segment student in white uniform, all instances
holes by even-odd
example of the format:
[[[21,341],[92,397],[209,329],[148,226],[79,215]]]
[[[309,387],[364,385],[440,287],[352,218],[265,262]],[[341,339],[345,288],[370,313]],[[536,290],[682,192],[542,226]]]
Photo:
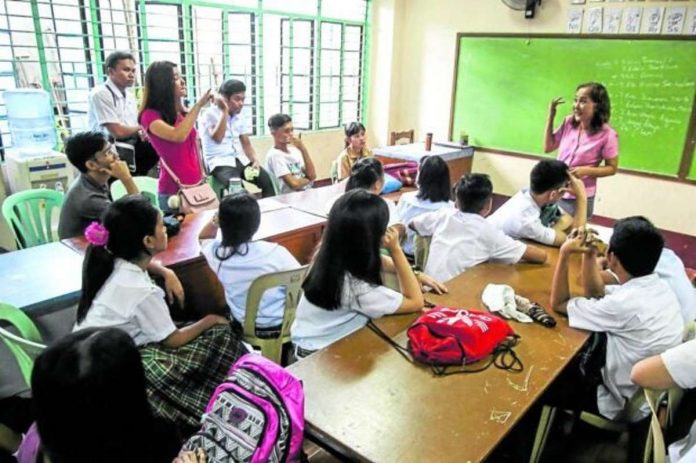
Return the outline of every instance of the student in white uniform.
[[[630,380],[630,370],[637,361],[664,351],[681,343],[684,325],[678,301],[668,284],[655,274],[654,270],[663,248],[663,238],[652,224],[642,217],[630,217],[617,221],[609,244],[608,257],[609,269],[619,277],[620,285],[604,286],[596,261],[597,253],[595,248],[585,246],[585,232],[573,232],[561,247],[551,289],[551,307],[558,312],[567,314],[570,327],[606,334],[606,354],[604,366],[601,371],[602,384],[595,388],[580,388],[577,379],[572,377],[578,370],[570,371],[565,386],[572,389],[572,402],[593,408],[606,418],[616,419],[623,410],[627,399],[632,397],[639,388]],[[574,253],[582,253],[584,297],[570,297],[568,278],[569,258]],[[634,421],[647,416],[649,410],[645,407],[636,416],[628,417]]]
[[[631,380],[642,387],[661,390],[676,386],[686,389],[696,388],[696,338],[672,348],[660,354],[642,360],[635,364],[631,371]],[[696,422],[686,436],[669,446],[669,455],[672,462],[682,461],[687,463],[696,461]]]
[[[144,196],[128,194],[111,204],[103,217],[102,224],[95,223],[89,226],[85,236],[91,244],[87,249],[83,269],[83,284],[74,331],[92,327],[111,327],[118,328],[128,333],[140,349],[146,374],[149,397],[156,415],[171,421],[183,432],[194,432],[199,426],[200,417],[214,388],[223,380],[230,365],[245,352],[239,339],[234,334],[227,318],[217,315],[206,315],[200,320],[179,329],[174,323],[164,298],[166,294],[152,282],[146,270],[154,255],[167,247],[167,237],[161,214]]]
[[[661,254],[655,269],[655,273],[663,280],[667,282],[678,299],[682,313],[685,324],[696,319],[696,290],[688,279],[684,265],[681,259],[670,249],[664,248]],[[602,276],[604,283],[608,285],[619,284],[618,276],[607,269],[603,269]]]
[[[452,193],[451,189],[448,164],[439,156],[435,155],[421,158],[417,179],[418,191],[403,193],[400,198],[396,210],[401,222],[407,224],[423,213],[433,212],[444,208],[453,209],[455,204],[451,199]],[[405,253],[413,256],[415,251],[414,244],[415,232],[408,228],[406,238],[402,245]]]
[[[373,157],[368,157],[359,160],[353,164],[350,175],[346,183],[345,192],[357,189],[364,189],[379,196],[384,186],[384,171],[383,166],[380,161]],[[394,226],[398,225],[398,231],[403,237],[404,228],[397,212],[397,207],[393,200],[382,198],[387,205],[389,212],[389,217],[388,226]],[[326,207],[326,212],[330,211],[333,205],[339,197],[327,201]]]
[[[286,248],[278,244],[260,240],[252,241],[253,236],[259,228],[261,215],[257,200],[245,190],[223,197],[218,212],[199,234],[202,244],[202,253],[211,269],[216,274],[224,289],[226,301],[231,310],[232,317],[239,325],[240,330],[244,323],[247,297],[250,285],[257,277],[271,273],[299,268],[299,264]],[[277,337],[280,333],[285,303],[285,290],[281,288],[274,288],[265,292],[261,300],[256,321],[256,329],[258,337]],[[221,231],[221,238],[216,238],[218,227]]]
[[[578,228],[584,226],[586,222],[586,207],[587,201],[584,184],[581,180],[569,173],[568,167],[565,163],[555,160],[542,160],[535,165],[530,174],[530,188],[521,190],[497,209],[487,220],[509,236],[515,239],[529,239],[545,245],[560,246],[566,239],[568,228]],[[570,192],[575,196],[577,205],[575,214],[572,218],[566,214],[555,216],[553,211],[560,211],[557,204],[566,192]],[[545,212],[552,211],[551,217]]]
[[[266,161],[266,168],[276,184],[280,194],[289,193],[295,191],[300,191],[310,188],[316,178],[315,167],[307,149],[301,139],[294,136],[294,130],[292,119],[287,114],[275,114],[269,118],[268,124],[273,140],[274,146],[268,151]]]
[[[363,327],[369,319],[391,314],[414,312],[422,309],[424,301],[420,284],[429,286],[439,293],[447,289],[426,275],[413,273],[399,244],[397,233],[391,228],[387,229],[388,209],[384,201],[376,195],[362,189],[356,189],[348,192],[338,199],[331,210],[321,244],[303,286],[304,292],[298,305],[296,317],[291,330],[296,356],[301,358],[327,346]],[[401,294],[382,285],[382,271],[396,273],[401,290]],[[380,247],[386,248],[391,256],[380,256]]]
[[[428,259],[424,271],[440,281],[446,281],[456,276],[469,268],[484,262],[490,261],[513,264],[523,260],[533,263],[542,263],[546,261],[546,252],[530,245],[514,240],[485,220],[492,207],[492,183],[486,174],[466,174],[458,183],[456,191],[456,209],[445,208],[437,211],[420,215],[410,222],[409,227],[422,236],[432,236]]]

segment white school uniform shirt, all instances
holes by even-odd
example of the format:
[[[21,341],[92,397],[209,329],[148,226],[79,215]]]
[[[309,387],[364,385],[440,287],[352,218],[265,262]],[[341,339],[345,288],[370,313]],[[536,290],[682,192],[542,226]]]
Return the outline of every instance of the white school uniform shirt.
[[[118,328],[128,333],[138,346],[162,341],[170,335],[177,329],[173,322],[168,308],[164,299],[165,295],[164,291],[153,283],[146,271],[134,264],[117,257],[113,271],[97,294],[85,318],[81,323],[74,326],[73,331],[91,327],[109,327]]]
[[[654,273],[649,275],[632,279],[621,285],[605,286],[606,295],[598,300],[581,297],[573,298],[567,304],[568,321],[570,327],[597,332],[605,332],[607,336],[606,364],[602,370],[603,384],[598,387],[597,394],[598,408],[601,414],[610,419],[616,418],[639,387],[630,380],[630,372],[633,365],[640,360],[660,353],[681,343],[684,325],[678,301],[668,284]],[[646,405],[634,420],[648,415],[649,410]]]
[[[525,252],[527,247],[524,243],[514,240],[505,234],[478,214],[462,212],[457,209],[445,209],[420,215],[410,222],[421,236],[432,236],[428,259],[424,271],[438,281],[444,282],[456,276],[471,267],[487,261],[493,261],[512,264],[520,260]]]
[[[547,245],[553,245],[555,239],[556,233],[552,228],[544,226],[540,220],[541,208],[533,199],[528,189],[523,189],[514,195],[486,219],[493,224],[509,236],[515,239],[529,239]]]
[[[660,356],[670,376],[678,386],[684,389],[696,388],[696,340],[692,340],[663,352]],[[696,461],[696,422],[691,428],[689,433],[682,439],[669,446],[669,451],[670,461],[682,461],[687,462]]]
[[[266,168],[276,183],[280,194],[289,193],[295,191],[281,178],[286,175],[289,174],[302,178],[306,178],[304,160],[301,151],[293,145],[287,144],[288,153],[272,147],[267,154],[266,163]],[[303,189],[311,188],[311,184],[307,184]]]
[[[108,77],[103,85],[99,85],[91,90],[88,99],[88,124],[91,130],[104,133],[106,137],[111,136],[103,124],[110,123],[119,123],[128,126],[139,126],[137,104],[135,97],[130,89],[126,89],[125,96]]]
[[[334,310],[327,310],[312,304],[303,294],[298,305],[295,319],[291,329],[292,342],[309,351],[321,349],[354,332],[366,325],[369,319],[395,313],[402,304],[403,296],[399,293],[384,286],[373,285],[346,273],[341,299],[340,307]]]
[[[224,288],[226,301],[231,310],[233,318],[244,325],[247,295],[252,282],[258,277],[266,274],[299,268],[300,265],[287,249],[278,244],[262,241],[249,242],[242,249],[243,254],[236,254],[226,260],[221,260],[215,256],[216,250],[222,246],[219,239],[205,241],[202,245],[202,253],[211,269],[215,272]],[[274,327],[282,324],[285,299],[285,289],[279,287],[267,290],[262,296],[257,314],[256,325],[262,328]]]
[[[418,191],[404,193],[400,198],[396,208],[396,211],[402,223],[407,226],[414,218],[424,213],[433,212],[445,208],[454,208],[454,203],[450,201],[433,202],[429,200],[420,199],[417,197]],[[415,232],[411,229],[407,227],[407,231],[406,240],[402,243],[402,247],[405,253],[413,256],[415,252],[414,242]]]
[[[201,139],[201,144],[206,164],[211,172],[217,167],[222,166],[227,166],[236,167],[236,159],[240,160],[241,164],[245,166],[249,164],[250,160],[246,155],[244,151],[239,137],[250,132],[243,117],[239,113],[233,116],[225,115],[226,121],[226,129],[223,138],[219,144],[209,134],[214,130],[223,114],[223,111],[216,106],[211,106],[200,116],[199,123],[202,128],[199,132]]]
[[[676,296],[679,302],[685,323],[696,319],[696,290],[688,279],[683,262],[671,249],[664,248],[654,271],[658,276],[669,284]]]

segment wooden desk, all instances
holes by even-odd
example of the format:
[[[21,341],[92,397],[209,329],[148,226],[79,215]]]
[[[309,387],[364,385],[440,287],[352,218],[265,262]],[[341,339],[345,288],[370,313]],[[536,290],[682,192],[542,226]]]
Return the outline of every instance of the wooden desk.
[[[59,242],[54,242],[21,250],[0,254],[0,301],[13,305],[27,312],[31,312],[33,316],[72,306],[78,302],[81,292],[82,256],[71,251]]]
[[[373,149],[373,153],[385,164],[408,161],[412,161],[419,162],[423,157],[431,155],[437,155],[443,158],[447,163],[449,167],[451,184],[454,185],[463,175],[471,172],[473,160],[474,150],[471,146],[462,147],[455,144],[442,144],[433,143],[430,151],[425,151],[425,143],[413,143],[411,144],[395,145],[377,148]]]
[[[182,283],[186,296],[186,305],[181,312],[173,311],[172,316],[179,321],[198,317],[203,314],[214,313],[222,314],[226,313],[224,291],[215,274],[207,264],[201,255],[198,237],[202,229],[213,216],[215,211],[206,211],[200,213],[187,215],[178,234],[170,239],[166,250],[156,255],[156,260],[175,271]],[[315,247],[321,237],[325,220],[321,217],[290,208],[277,201],[259,200],[262,210],[260,227],[253,240],[267,240],[283,245],[303,264],[309,263]],[[83,236],[62,240],[63,244],[83,255],[88,244]]]
[[[365,328],[288,368],[304,383],[306,429],[314,438],[352,459],[377,462],[398,461],[450,461],[454,462],[481,461],[489,454],[581,348],[588,337],[587,333],[569,328],[566,319],[554,314],[559,324],[551,330],[538,324],[511,323],[514,329],[521,336],[521,342],[515,349],[524,364],[524,372],[516,374],[492,368],[480,373],[435,378],[428,367],[411,365],[371,331]],[[549,250],[552,256],[550,263],[540,266],[522,264],[515,266],[488,264],[477,266],[448,282],[450,293],[444,296],[426,295],[432,303],[482,309],[481,295],[485,285],[492,282],[509,284],[520,294],[548,306],[551,278],[558,250]],[[402,345],[406,344],[405,331],[417,314],[383,317],[377,324]],[[579,260],[572,265],[579,268]]]

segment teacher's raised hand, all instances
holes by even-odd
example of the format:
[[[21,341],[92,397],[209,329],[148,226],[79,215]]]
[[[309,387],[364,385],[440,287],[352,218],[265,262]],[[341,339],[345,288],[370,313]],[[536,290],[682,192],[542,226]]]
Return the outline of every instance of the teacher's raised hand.
[[[557,111],[557,107],[560,105],[565,103],[565,101],[563,97],[557,97],[553,99],[552,99],[549,105],[549,115],[551,118],[555,117]]]

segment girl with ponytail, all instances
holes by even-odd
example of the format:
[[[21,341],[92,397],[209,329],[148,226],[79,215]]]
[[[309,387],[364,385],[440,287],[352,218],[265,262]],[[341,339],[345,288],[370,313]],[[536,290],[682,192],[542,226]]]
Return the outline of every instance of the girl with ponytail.
[[[148,385],[148,394],[156,414],[172,421],[184,432],[195,431],[212,390],[224,379],[229,366],[243,353],[241,343],[232,333],[227,318],[217,315],[207,315],[195,323],[179,328],[174,324],[164,299],[164,291],[152,282],[146,270],[155,254],[167,248],[167,237],[160,212],[152,206],[146,198],[138,195],[128,195],[112,203],[103,216],[102,224],[94,223],[87,228],[85,235],[90,243],[83,266],[83,291],[78,307],[75,331],[91,327],[116,327],[128,333],[140,349]]]
[[[201,251],[211,269],[215,272],[224,288],[226,301],[230,308],[232,316],[240,331],[244,323],[247,294],[252,283],[258,277],[266,274],[299,268],[299,263],[286,248],[278,244],[261,240],[251,241],[260,226],[260,209],[256,198],[246,191],[242,190],[224,197],[220,204],[218,213],[202,230],[199,237],[201,241]],[[271,288],[263,294],[256,320],[256,336],[264,338],[272,338],[280,335],[285,305],[285,288]],[[221,239],[216,239],[218,226],[221,232]]]

